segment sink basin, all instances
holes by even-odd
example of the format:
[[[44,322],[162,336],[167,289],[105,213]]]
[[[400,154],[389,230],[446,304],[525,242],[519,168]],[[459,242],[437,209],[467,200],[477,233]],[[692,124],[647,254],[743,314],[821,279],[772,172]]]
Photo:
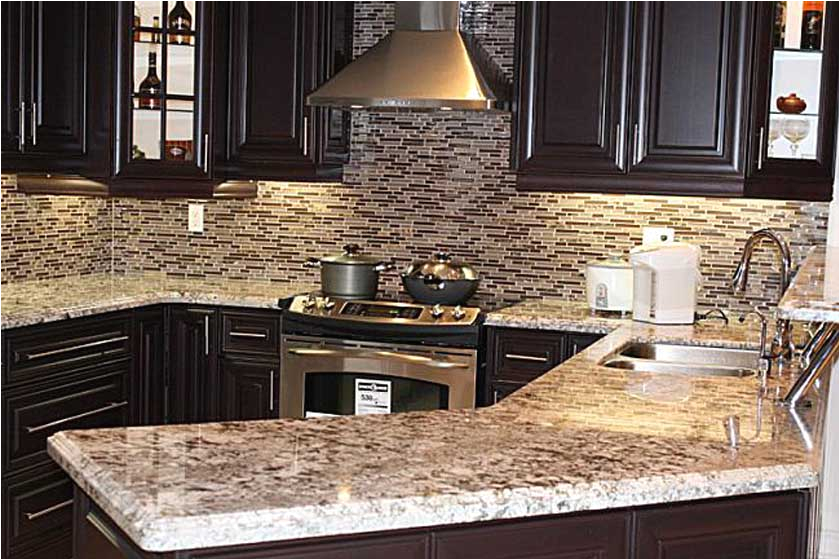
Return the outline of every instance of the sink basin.
[[[759,363],[759,352],[754,350],[686,345],[667,343],[630,343],[604,359],[600,365],[613,368],[654,373],[668,373],[695,376],[744,377],[756,374]]]

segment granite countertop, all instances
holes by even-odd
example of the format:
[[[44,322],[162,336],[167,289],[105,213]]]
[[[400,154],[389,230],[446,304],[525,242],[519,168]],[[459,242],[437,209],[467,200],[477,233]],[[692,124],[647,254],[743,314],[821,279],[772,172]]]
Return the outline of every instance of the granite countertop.
[[[620,316],[616,314],[594,314],[585,302],[551,298],[530,299],[486,314],[484,325],[490,326],[582,332],[606,334],[621,326],[631,324],[631,314]]]
[[[840,248],[822,246],[814,248],[804,261],[778,306],[782,316],[792,320],[829,322],[840,323],[840,305],[838,295],[840,287],[840,273],[837,272],[840,259]]]
[[[9,283],[2,286],[2,329],[11,328],[163,303],[182,303],[254,307],[259,308],[278,308],[279,299],[312,290],[312,285],[254,280],[233,280],[221,278],[187,278],[167,276],[159,273],[145,273],[128,275],[94,274],[55,279]]]
[[[818,484],[824,402],[819,394],[808,395],[814,405],[797,416],[759,396],[757,378],[707,378],[637,373],[598,366],[604,356],[631,340],[665,340],[754,348],[756,329],[713,326],[663,327],[626,323],[587,349],[494,406],[482,409],[304,420],[280,420],[160,426],[60,432],[49,439],[48,452],[141,549],[156,552],[574,512],[813,487]],[[738,451],[729,448],[722,423],[731,414],[740,416],[742,444]],[[772,395],[792,380],[789,376],[769,382]]]

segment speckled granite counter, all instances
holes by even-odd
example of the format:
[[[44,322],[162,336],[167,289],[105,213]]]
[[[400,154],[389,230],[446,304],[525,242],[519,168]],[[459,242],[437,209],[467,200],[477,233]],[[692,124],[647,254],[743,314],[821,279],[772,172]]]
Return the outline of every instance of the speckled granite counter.
[[[162,303],[182,303],[270,308],[277,308],[279,299],[312,290],[312,286],[281,282],[182,278],[149,273],[134,275],[95,274],[57,279],[11,283],[2,286],[2,329],[10,328]]]
[[[598,366],[604,356],[630,340],[674,340],[741,347],[754,344],[753,330],[712,327],[657,327],[629,323],[493,407],[470,411],[449,411],[309,420],[285,420],[60,432],[49,439],[49,453],[137,545],[149,551],[165,551],[542,515],[795,489],[816,486],[820,467],[823,403],[819,395],[810,395],[814,403],[800,418],[758,396],[756,378],[705,378],[635,373]],[[730,414],[740,415],[743,444],[736,452],[728,447],[721,421]],[[788,384],[789,380],[773,380],[771,389]]]
[[[485,325],[492,326],[597,333],[606,334],[619,327],[631,323],[631,318],[629,314],[624,317],[593,314],[586,303],[559,299],[546,298],[527,300],[520,303],[488,313],[485,319]]]
[[[803,321],[840,322],[840,300],[837,295],[840,288],[840,274],[837,269],[840,264],[840,247],[815,247],[806,258],[779,304],[779,309],[783,317]]]

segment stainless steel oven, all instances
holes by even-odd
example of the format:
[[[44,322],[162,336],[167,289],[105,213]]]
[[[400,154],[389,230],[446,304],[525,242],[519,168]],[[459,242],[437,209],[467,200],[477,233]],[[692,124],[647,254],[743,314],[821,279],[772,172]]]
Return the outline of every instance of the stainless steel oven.
[[[474,408],[477,362],[477,350],[395,344],[287,335],[282,337],[281,409],[283,416],[294,417],[402,412],[421,410]]]

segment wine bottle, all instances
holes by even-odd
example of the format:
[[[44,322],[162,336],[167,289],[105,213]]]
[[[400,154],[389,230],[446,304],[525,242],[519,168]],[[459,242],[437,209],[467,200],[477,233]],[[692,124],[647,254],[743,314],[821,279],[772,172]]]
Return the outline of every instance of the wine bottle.
[[[178,0],[168,15],[168,21],[169,39],[170,43],[181,44],[191,44],[191,35],[192,17],[182,0]]]
[[[160,99],[161,89],[161,82],[156,73],[156,53],[153,52],[149,54],[149,66],[147,75],[141,83],[139,87],[139,104],[140,108],[149,109],[160,109],[161,105]]]
[[[822,37],[823,16],[824,2],[820,1],[805,1],[803,4],[803,10],[801,40],[801,49],[816,50],[821,49]]]
[[[152,33],[152,42],[159,43],[161,39],[161,35],[159,31],[160,27],[160,20],[158,16],[153,16],[153,24],[152,26],[154,30]]]
[[[784,48],[786,27],[786,1],[777,1],[775,4],[775,13],[773,46],[776,48]]]

